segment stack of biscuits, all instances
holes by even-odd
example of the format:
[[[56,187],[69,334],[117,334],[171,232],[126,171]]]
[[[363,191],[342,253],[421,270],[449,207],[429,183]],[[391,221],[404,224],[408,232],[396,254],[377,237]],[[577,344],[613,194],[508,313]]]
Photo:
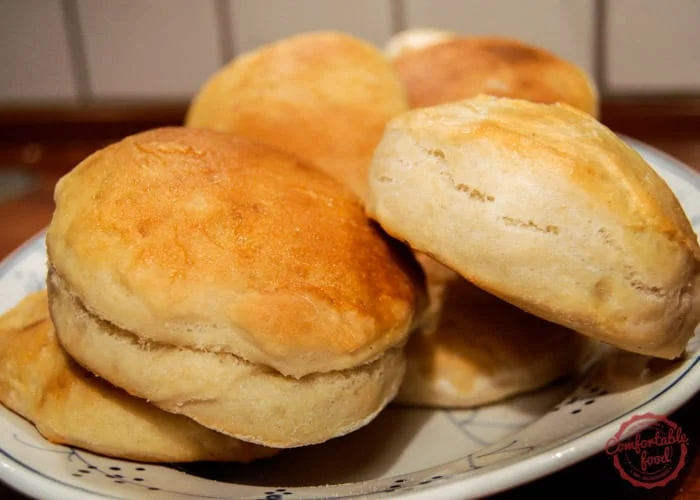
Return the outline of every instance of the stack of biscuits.
[[[239,55],[210,78],[192,100],[183,126],[151,130],[130,136],[89,156],[61,179],[55,189],[56,208],[46,236],[48,261],[47,290],[31,295],[0,319],[0,402],[35,423],[45,438],[113,456],[156,462],[208,460],[246,461],[271,456],[283,449],[322,443],[366,426],[390,403],[439,408],[464,408],[488,404],[547,385],[584,367],[602,344],[652,357],[679,358],[700,320],[700,248],[695,234],[673,192],[641,157],[598,121],[597,89],[583,70],[540,48],[501,37],[470,37],[438,30],[413,30],[398,34],[382,49],[338,31],[303,33]]]

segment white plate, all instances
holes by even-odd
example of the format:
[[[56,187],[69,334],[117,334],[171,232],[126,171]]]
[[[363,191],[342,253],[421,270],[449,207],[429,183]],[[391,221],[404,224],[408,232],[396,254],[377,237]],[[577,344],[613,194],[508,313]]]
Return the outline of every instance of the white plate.
[[[368,426],[348,436],[321,445],[284,452],[281,456],[249,465],[225,464],[198,464],[174,467],[143,464],[106,458],[85,451],[51,444],[42,438],[28,422],[0,406],[0,479],[34,497],[57,499],[106,498],[130,499],[319,498],[471,498],[496,493],[551,473],[601,451],[625,419],[640,413],[668,414],[690,399],[700,389],[700,338],[697,334],[690,345],[688,358],[674,363],[649,362],[641,357],[612,355],[597,361],[585,375],[501,404],[470,411],[436,411],[390,407]],[[43,234],[32,239],[0,265],[0,312],[7,310],[28,293],[44,286],[46,261]],[[671,185],[698,232],[700,221],[700,176],[663,153],[638,142],[628,140]]]

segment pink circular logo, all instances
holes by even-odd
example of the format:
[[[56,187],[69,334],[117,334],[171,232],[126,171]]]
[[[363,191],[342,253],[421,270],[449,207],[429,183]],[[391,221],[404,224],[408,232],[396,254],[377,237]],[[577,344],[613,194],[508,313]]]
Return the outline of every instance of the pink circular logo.
[[[650,489],[656,487],[663,487],[678,476],[685,463],[687,453],[688,441],[687,435],[683,433],[682,428],[664,416],[648,413],[641,415],[635,416],[621,425],[619,430],[606,444],[605,450],[608,455],[612,456],[613,462],[621,477],[635,486]]]

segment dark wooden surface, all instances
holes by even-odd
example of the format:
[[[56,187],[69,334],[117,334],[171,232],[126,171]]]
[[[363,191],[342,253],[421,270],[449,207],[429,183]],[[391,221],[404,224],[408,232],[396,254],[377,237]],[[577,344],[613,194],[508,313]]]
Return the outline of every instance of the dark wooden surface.
[[[0,202],[0,258],[4,257],[49,222],[53,208],[52,194],[54,185],[58,178],[91,152],[129,133],[161,125],[181,123],[184,107],[175,105],[144,108],[121,108],[117,106],[107,109],[81,110],[0,110],[0,172],[18,170],[30,175],[35,183],[20,197]],[[638,498],[683,500],[700,499],[700,455],[698,451],[700,440],[700,394],[669,417],[681,425],[690,439],[688,463],[679,478],[663,488],[644,490],[632,486],[621,480],[609,457],[602,453],[561,471],[495,497],[501,500],[521,498],[559,497],[578,493],[599,498]],[[604,103],[602,120],[614,130],[624,133],[658,147],[700,171],[700,99],[665,99],[661,100],[617,100]],[[27,498],[0,483],[0,500],[23,500]]]

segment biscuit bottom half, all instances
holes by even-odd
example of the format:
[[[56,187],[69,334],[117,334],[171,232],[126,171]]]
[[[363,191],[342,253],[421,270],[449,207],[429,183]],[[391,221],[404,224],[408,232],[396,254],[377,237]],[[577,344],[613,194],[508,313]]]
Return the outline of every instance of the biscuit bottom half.
[[[599,343],[564,327],[533,316],[477,287],[450,269],[424,254],[416,255],[427,275],[431,305],[422,318],[418,329],[410,338],[406,346],[407,366],[405,378],[396,400],[404,404],[448,408],[465,408],[494,403],[516,395],[538,389],[585,368],[598,352]]]
[[[124,330],[88,311],[57,273],[50,271],[48,281],[50,310],[58,338],[67,352],[82,366],[118,387],[168,412],[185,415],[204,426],[241,440],[277,448],[289,448],[320,443],[349,433],[369,423],[395,397],[405,372],[405,359],[403,349],[398,347],[389,350],[373,362],[345,370],[313,374],[298,379],[284,376],[268,367],[250,363],[232,354],[191,349],[147,341],[135,333]]]
[[[227,461],[246,462],[276,455],[278,450],[241,441],[206,428],[183,416],[166,412],[109,384],[78,366],[62,349],[56,337],[50,318],[46,289],[26,296],[13,308],[0,316],[0,403],[34,424],[39,433],[52,443],[63,444],[118,458],[147,462]]]

